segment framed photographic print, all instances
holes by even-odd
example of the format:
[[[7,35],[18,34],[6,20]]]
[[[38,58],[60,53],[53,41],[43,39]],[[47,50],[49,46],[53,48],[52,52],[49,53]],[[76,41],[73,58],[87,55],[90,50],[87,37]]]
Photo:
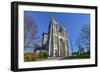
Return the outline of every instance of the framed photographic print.
[[[11,5],[11,70],[14,71],[22,71],[39,70],[56,69],[69,68],[73,68],[88,67],[97,66],[97,7],[95,6],[88,6],[76,5],[56,4],[41,3],[23,2],[12,2]]]

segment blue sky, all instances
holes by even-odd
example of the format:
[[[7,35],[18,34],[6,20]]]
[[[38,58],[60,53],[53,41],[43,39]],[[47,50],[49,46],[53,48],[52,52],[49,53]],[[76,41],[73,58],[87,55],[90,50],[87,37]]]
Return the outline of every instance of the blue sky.
[[[42,38],[42,33],[44,32],[48,32],[48,26],[50,21],[53,16],[58,23],[60,23],[58,24],[66,27],[67,35],[69,44],[70,50],[73,49],[73,51],[77,51],[76,40],[78,38],[80,31],[82,27],[82,26],[87,25],[91,24],[90,23],[90,14],[76,13],[65,13],[51,12],[40,12],[28,11],[24,11],[24,16],[29,16],[35,21],[38,26],[38,31],[39,29],[38,35],[40,38],[41,40]]]

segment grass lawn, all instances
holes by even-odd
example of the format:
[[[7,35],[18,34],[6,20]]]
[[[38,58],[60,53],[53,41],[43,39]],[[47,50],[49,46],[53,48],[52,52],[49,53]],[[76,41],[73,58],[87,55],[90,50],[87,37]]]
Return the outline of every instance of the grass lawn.
[[[80,55],[76,56],[70,56],[62,58],[61,60],[74,59],[85,59],[90,58],[90,55],[88,54],[84,55]]]

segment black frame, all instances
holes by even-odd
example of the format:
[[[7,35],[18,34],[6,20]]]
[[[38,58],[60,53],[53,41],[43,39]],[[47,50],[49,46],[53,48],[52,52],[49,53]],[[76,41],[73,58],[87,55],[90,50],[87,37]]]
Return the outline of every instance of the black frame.
[[[71,5],[59,4],[55,4],[41,3],[26,2],[15,2],[17,1],[11,3],[11,70],[14,71],[25,71],[38,70],[42,70],[57,69],[71,68],[75,68],[88,67],[92,67],[97,66],[97,7],[95,6],[90,6],[76,5]],[[33,68],[27,68],[19,69],[18,66],[18,48],[17,50],[18,46],[18,6],[20,5],[30,5],[43,6],[47,6],[58,7],[62,7],[77,8],[81,8],[90,9],[94,9],[95,11],[95,43],[96,41],[95,46],[96,50],[95,51],[95,64],[81,65],[67,66],[56,66],[58,67],[55,66],[51,67],[47,67]]]

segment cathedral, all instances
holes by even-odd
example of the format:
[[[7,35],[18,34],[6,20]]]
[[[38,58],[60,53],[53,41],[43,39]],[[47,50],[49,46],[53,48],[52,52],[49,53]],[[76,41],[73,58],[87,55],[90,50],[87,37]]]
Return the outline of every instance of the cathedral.
[[[66,30],[64,26],[59,26],[58,22],[54,19],[54,18],[53,16],[49,23],[48,33],[43,33],[42,38],[42,45],[45,45],[47,49],[48,53],[48,56],[51,57],[61,57],[68,56],[69,55],[69,51],[68,40],[67,41],[68,38],[67,37]]]

